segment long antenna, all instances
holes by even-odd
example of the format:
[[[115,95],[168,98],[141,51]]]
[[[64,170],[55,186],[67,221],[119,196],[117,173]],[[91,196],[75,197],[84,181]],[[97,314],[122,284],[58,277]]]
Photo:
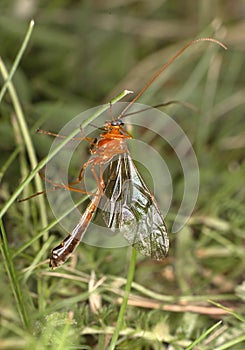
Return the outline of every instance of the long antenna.
[[[212,38],[200,38],[191,41],[184,46],[162,66],[160,68],[150,79],[145,85],[142,89],[133,99],[123,110],[120,114],[117,119],[121,119],[124,115],[125,113],[139,98],[165,69],[173,63],[187,48],[196,43],[198,43],[202,41],[208,41],[217,44],[225,49],[227,49],[227,48],[224,44],[217,40]]]

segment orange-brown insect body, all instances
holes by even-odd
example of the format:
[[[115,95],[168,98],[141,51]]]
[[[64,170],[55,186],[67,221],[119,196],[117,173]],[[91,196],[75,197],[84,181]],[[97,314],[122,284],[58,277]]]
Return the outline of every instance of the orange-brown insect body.
[[[125,139],[129,139],[133,137],[123,128],[123,124],[119,119],[117,125],[113,125],[112,122],[107,122],[104,127],[105,132],[100,135],[100,138],[95,146],[91,151],[91,154],[96,156],[90,160],[90,164],[100,164],[105,163],[111,160],[111,158],[117,154],[128,152],[128,149],[126,144]]]
[[[76,226],[73,230],[71,234],[70,234],[56,247],[52,250],[50,258],[50,262],[49,264],[53,269],[63,264],[67,260],[78,245],[82,237],[83,232],[85,232],[95,212],[99,202],[101,194],[97,193],[86,209],[80,220]]]
[[[80,172],[78,180],[72,183],[73,184],[81,181],[85,169],[89,166],[91,166],[91,170],[94,176],[98,186],[98,190],[82,216],[80,221],[70,234],[56,247],[52,250],[50,258],[50,267],[55,268],[63,264],[68,259],[79,243],[82,237],[82,235],[86,230],[95,212],[102,195],[104,194],[104,188],[105,186],[102,174],[102,165],[107,163],[116,155],[123,153],[128,153],[128,149],[125,140],[133,137],[123,128],[124,123],[120,120],[115,120],[117,121],[107,122],[104,126],[104,132],[100,135],[100,139],[96,141],[90,151],[93,157],[87,162],[83,166]],[[96,174],[94,167],[99,165],[100,177]],[[113,125],[114,122],[117,125]]]

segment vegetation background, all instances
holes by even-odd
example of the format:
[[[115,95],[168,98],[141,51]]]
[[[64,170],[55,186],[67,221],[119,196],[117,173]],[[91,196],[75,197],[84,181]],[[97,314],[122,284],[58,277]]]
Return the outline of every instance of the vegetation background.
[[[175,235],[170,235],[170,251],[167,259],[160,264],[138,255],[135,278],[117,349],[226,349],[243,350],[245,346],[245,273],[244,240],[245,169],[244,68],[245,32],[245,4],[243,0],[155,1],[120,0],[92,1],[64,0],[49,1],[39,0],[0,0],[0,55],[5,66],[10,70],[25,36],[30,20],[35,19],[35,26],[30,41],[12,80],[20,102],[33,145],[27,142],[16,116],[19,112],[8,90],[1,102],[0,119],[1,184],[0,205],[3,209],[12,194],[34,167],[35,158],[39,161],[47,155],[52,141],[49,137],[35,134],[36,127],[58,132],[64,124],[82,111],[108,101],[124,89],[138,91],[156,70],[185,43],[194,38],[208,36],[217,38],[228,46],[228,51],[203,43],[190,49],[164,73],[139,101],[151,105],[174,99],[190,103],[200,110],[195,112],[182,106],[173,106],[167,111],[179,124],[191,140],[198,158],[201,180],[199,196],[192,218],[182,231]],[[111,250],[81,245],[72,261],[54,272],[49,270],[47,260],[50,250],[65,234],[58,224],[48,231],[44,228],[55,220],[44,197],[45,206],[38,200],[12,204],[4,214],[2,224],[0,278],[0,349],[106,349],[117,321],[120,299],[123,294],[129,259],[128,248]],[[165,145],[157,145],[157,139],[153,138],[149,141],[161,149],[171,170],[174,187],[174,197],[167,223],[178,209],[183,190],[182,176],[175,164],[173,153]],[[76,177],[81,160],[77,154],[76,166],[71,171],[71,176]],[[37,181],[20,196],[37,191]],[[3,86],[3,67],[0,77]]]

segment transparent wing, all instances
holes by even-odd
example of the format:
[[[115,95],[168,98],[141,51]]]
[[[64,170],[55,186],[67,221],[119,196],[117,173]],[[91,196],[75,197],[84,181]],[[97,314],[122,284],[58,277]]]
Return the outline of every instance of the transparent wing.
[[[102,207],[103,218],[107,226],[112,230],[119,229],[127,241],[132,245],[142,254],[157,260],[163,259],[166,255],[168,250],[169,244],[167,233],[167,229],[157,203],[138,172],[129,154],[123,153],[116,158],[109,166],[107,170],[107,174],[105,180],[106,185],[105,190],[105,194],[102,199]]]

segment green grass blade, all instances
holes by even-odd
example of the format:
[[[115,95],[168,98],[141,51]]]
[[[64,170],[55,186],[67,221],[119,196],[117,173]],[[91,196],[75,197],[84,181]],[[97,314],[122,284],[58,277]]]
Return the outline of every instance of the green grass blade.
[[[9,83],[12,79],[14,75],[26,48],[31,37],[32,32],[34,27],[34,20],[31,20],[27,32],[20,49],[17,55],[11,70],[9,75],[7,79],[6,79],[2,88],[0,92],[0,103],[5,93]]]
[[[245,341],[245,335],[241,335],[243,336],[240,336],[220,346],[213,349],[214,350],[221,350],[232,349],[233,346]],[[245,348],[243,347],[239,348],[241,349],[241,350]]]
[[[27,125],[23,111],[18,97],[13,84],[12,83],[9,78],[10,77],[4,64],[0,58],[0,69],[4,79],[8,82],[7,86],[12,100],[16,115],[18,122],[17,126],[21,133],[23,137],[30,162],[32,169],[37,165],[37,159],[32,141],[30,136],[29,129]],[[43,196],[38,198],[39,209],[42,226],[47,226],[47,219],[46,215],[45,202]],[[41,192],[43,189],[42,181],[38,175],[35,179],[36,192]]]
[[[20,151],[20,146],[18,146],[12,153],[7,160],[3,165],[0,170],[0,182],[1,182],[4,175],[7,170],[14,161]]]
[[[127,281],[124,295],[120,310],[118,317],[117,322],[111,341],[110,345],[108,349],[109,350],[114,350],[118,339],[119,335],[123,322],[129,296],[130,295],[131,287],[134,276],[136,262],[136,258],[137,254],[136,250],[133,247],[132,251],[129,269],[128,272]]]
[[[30,324],[27,310],[25,302],[20,284],[13,262],[10,252],[4,227],[2,220],[0,221],[1,233],[1,237],[0,248],[6,270],[9,278],[10,284],[16,303],[17,309],[19,313],[21,319],[25,327],[28,328]]]
[[[244,323],[245,323],[245,318],[240,315],[229,308],[224,306],[223,305],[212,300],[207,300],[211,303],[219,308],[220,308],[227,311],[230,314],[240,321]]]
[[[186,350],[190,350],[194,349],[195,346],[203,340],[219,326],[223,322],[221,321],[218,322],[214,325],[208,329],[202,334],[193,342],[186,348]]]

